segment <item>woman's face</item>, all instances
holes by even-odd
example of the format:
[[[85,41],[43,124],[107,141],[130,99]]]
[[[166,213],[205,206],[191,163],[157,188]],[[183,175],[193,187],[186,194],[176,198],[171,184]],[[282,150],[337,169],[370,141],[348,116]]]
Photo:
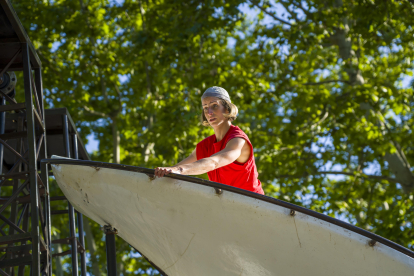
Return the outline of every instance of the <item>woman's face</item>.
[[[220,99],[215,97],[207,97],[202,100],[202,106],[204,114],[207,119],[209,123],[212,127],[218,126],[227,121],[228,119],[222,115],[229,112],[226,109],[223,105]]]

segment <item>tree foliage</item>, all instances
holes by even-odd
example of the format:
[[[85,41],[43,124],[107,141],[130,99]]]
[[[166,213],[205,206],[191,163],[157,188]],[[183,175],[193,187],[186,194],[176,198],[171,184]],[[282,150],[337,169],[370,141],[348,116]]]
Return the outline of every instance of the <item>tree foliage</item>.
[[[160,0],[128,0],[122,1],[90,0],[24,1],[12,0],[13,5],[26,28],[42,60],[47,103],[51,107],[67,107],[85,140],[91,132],[99,142],[99,151],[92,153],[93,159],[149,167],[172,165],[187,156],[201,139],[212,134],[212,130],[200,125],[200,97],[205,88],[216,85],[226,88],[240,111],[236,124],[246,132],[254,145],[259,175],[267,194],[353,223],[412,249],[414,245],[412,235],[414,175],[410,165],[414,163],[413,138],[413,86],[401,84],[403,79],[411,78],[413,67],[413,4],[409,1],[317,0],[243,1],[229,0],[190,1]],[[135,273],[146,275],[152,271],[147,263],[135,255],[129,246],[118,239],[120,271],[125,275]],[[95,238],[98,268],[88,268],[94,274],[105,272],[105,250],[99,225],[92,223],[91,232]],[[257,13],[252,19],[246,10]],[[56,229],[65,223],[56,221]]]

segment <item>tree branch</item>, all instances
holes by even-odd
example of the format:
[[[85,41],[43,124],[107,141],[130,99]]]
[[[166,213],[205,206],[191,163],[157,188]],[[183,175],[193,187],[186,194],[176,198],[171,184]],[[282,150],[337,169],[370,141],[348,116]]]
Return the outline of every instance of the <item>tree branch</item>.
[[[300,21],[297,16],[297,14],[289,9],[290,4],[294,4],[292,3],[287,3],[280,0],[281,1],[279,1],[288,13],[298,22]]]
[[[292,24],[282,19],[277,17],[275,14],[270,12],[266,10],[267,9],[263,7],[258,4],[256,4],[250,1],[250,2],[252,5],[257,7],[258,8],[266,14],[270,16],[274,19],[290,26],[294,26]]]
[[[312,125],[310,127],[311,130],[315,129],[315,128],[327,119],[329,115],[329,111],[326,111],[322,118],[319,121]]]
[[[297,8],[299,9],[305,14],[309,17],[311,17],[311,12],[308,11],[310,10],[306,10],[303,6],[301,1],[298,1],[298,3],[295,3],[295,1],[291,1],[293,2],[289,2]],[[283,2],[282,0],[281,2]]]
[[[365,178],[370,178],[380,180],[386,180],[393,183],[400,183],[396,179],[384,176],[373,175],[369,175],[361,173],[360,175],[355,175],[355,174],[351,172],[331,171],[317,171],[319,172],[314,172],[310,174],[306,173],[301,175],[281,175],[274,177],[277,178],[301,178],[306,177],[310,175],[316,175],[327,174],[338,175],[357,176]]]
[[[95,111],[91,109],[85,105],[82,105],[83,109],[89,113],[93,115],[99,116],[104,118],[108,117],[108,115],[104,113],[96,111]],[[78,103],[80,104],[79,101]]]
[[[402,150],[400,145],[392,139],[391,132],[390,128],[389,128],[385,118],[378,110],[377,113],[377,114],[383,118],[384,122],[383,122],[380,120],[379,120],[382,125],[384,126],[388,133],[391,139],[390,139],[399,154],[400,158],[402,159],[405,164],[406,168],[410,171],[410,165],[403,151]]]
[[[349,84],[351,83],[349,81],[341,80],[327,80],[325,81],[324,81],[313,83],[314,82],[304,83],[304,85],[320,85],[330,83],[334,83],[339,82]]]
[[[115,82],[114,81],[114,86],[116,91],[118,95],[119,104],[118,111],[117,109],[116,113],[120,113],[122,110],[122,95],[119,89],[119,88]]]

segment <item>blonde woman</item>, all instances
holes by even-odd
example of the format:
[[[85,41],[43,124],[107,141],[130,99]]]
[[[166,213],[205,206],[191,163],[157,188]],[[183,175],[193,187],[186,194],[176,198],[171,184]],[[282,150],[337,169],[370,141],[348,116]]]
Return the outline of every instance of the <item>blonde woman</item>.
[[[261,194],[264,194],[258,175],[253,152],[253,147],[248,137],[239,127],[232,125],[232,121],[236,119],[238,112],[238,108],[232,103],[227,91],[220,87],[214,86],[207,89],[202,95],[201,100],[203,110],[202,117],[202,124],[205,126],[211,126],[214,130],[214,135],[210,136],[199,142],[189,157],[188,157],[172,167],[157,167],[155,170],[155,176],[160,177],[172,173],[187,175],[198,175],[207,173],[210,181],[218,182],[224,184],[247,190]]]

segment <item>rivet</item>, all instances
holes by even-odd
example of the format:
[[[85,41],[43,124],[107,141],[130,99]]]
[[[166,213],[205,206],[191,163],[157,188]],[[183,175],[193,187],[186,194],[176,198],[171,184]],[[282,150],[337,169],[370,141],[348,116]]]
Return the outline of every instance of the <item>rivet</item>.
[[[216,194],[218,194],[219,195],[223,193],[222,189],[216,188],[215,189]]]
[[[291,209],[290,212],[290,216],[295,216],[296,212],[295,210]]]
[[[373,240],[371,240],[368,242],[369,246],[373,246],[372,247],[376,245],[377,241]]]

